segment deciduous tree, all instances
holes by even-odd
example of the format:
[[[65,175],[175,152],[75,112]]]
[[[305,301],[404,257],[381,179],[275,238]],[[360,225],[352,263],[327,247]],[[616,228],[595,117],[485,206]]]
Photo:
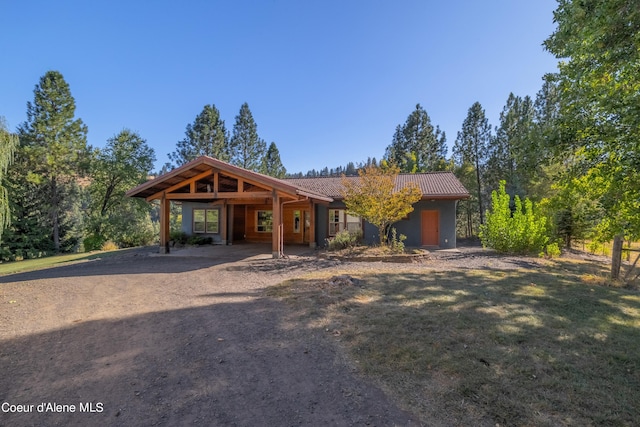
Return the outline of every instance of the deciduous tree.
[[[413,211],[413,204],[422,198],[421,190],[413,183],[402,188],[396,188],[396,179],[399,173],[399,169],[396,165],[383,169],[372,165],[358,170],[359,180],[348,179],[343,176],[344,202],[349,212],[361,217],[378,228],[380,244],[385,246],[390,226]]]

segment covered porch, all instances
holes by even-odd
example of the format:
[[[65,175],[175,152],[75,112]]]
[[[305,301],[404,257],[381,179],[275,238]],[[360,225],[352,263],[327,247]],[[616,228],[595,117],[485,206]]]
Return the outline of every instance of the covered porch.
[[[142,198],[149,202],[160,201],[160,253],[169,253],[170,209],[172,201],[183,202],[183,232],[186,228],[194,235],[212,237],[215,243],[227,245],[240,240],[251,242],[270,242],[273,258],[282,257],[284,243],[305,244],[312,248],[316,246],[315,207],[316,203],[329,203],[334,199],[301,188],[278,179],[237,167],[213,158],[202,156],[166,174],[149,181],[129,191],[127,196]]]

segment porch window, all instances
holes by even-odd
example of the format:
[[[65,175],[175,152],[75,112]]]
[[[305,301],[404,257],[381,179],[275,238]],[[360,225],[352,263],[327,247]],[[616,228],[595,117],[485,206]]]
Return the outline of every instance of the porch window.
[[[215,234],[219,233],[219,209],[193,209],[193,233],[211,233]]]
[[[295,210],[293,213],[293,227],[294,233],[300,233],[301,210]]]
[[[272,232],[273,228],[273,212],[264,210],[257,211],[257,215],[256,232]]]
[[[346,229],[350,232],[362,231],[362,221],[360,217],[348,214],[344,209],[329,209],[329,236],[334,236],[341,231]]]

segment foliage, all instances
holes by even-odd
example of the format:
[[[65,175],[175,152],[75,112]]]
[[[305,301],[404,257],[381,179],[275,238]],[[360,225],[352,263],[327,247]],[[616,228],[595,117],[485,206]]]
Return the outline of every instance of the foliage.
[[[552,258],[556,258],[560,256],[561,255],[561,251],[557,243],[553,242],[546,245],[545,250],[538,255],[541,257]]]
[[[7,171],[13,161],[15,151],[18,146],[19,142],[17,135],[11,134],[8,130],[3,117],[0,117],[0,239],[5,228],[9,227],[11,220],[11,215],[7,188],[5,187],[4,182]]]
[[[205,105],[201,113],[195,119],[194,123],[186,125],[185,138],[177,143],[175,152],[169,154],[169,158],[177,167],[201,156],[208,156],[216,158],[223,161],[229,161],[229,135],[226,129],[224,121],[220,118],[220,114],[214,104],[209,105]]]
[[[277,178],[284,178],[286,175],[286,170],[281,161],[280,154],[275,142],[271,142],[269,146],[263,159],[263,163],[261,172],[267,175]]]
[[[118,245],[112,241],[111,240],[107,240],[109,241],[104,242],[101,247],[100,249],[103,251],[111,251],[119,249]]]
[[[344,191],[343,195],[345,204],[348,212],[361,217],[378,228],[380,243],[383,247],[386,243],[389,227],[413,211],[413,204],[423,196],[416,184],[412,184],[396,189],[396,180],[399,170],[396,166],[382,168],[370,166],[359,171],[359,180],[349,180],[343,178]]]
[[[105,242],[105,238],[100,235],[89,235],[83,239],[83,247],[85,252],[89,252],[97,250],[100,250],[102,246]]]
[[[467,116],[463,122],[461,131],[458,134],[453,149],[454,156],[457,165],[471,165],[475,174],[474,187],[466,187],[476,195],[480,220],[480,224],[484,223],[483,196],[484,181],[483,170],[488,154],[488,145],[491,139],[491,128],[485,115],[485,111],[479,102],[475,102],[468,111]]]
[[[48,207],[53,244],[56,251],[63,249],[65,236],[63,225],[66,197],[70,193],[65,189],[74,183],[76,179],[86,171],[88,153],[86,140],[87,128],[80,119],[75,119],[75,101],[71,94],[69,86],[60,73],[56,71],[49,71],[40,80],[34,91],[34,102],[27,102],[27,120],[19,127],[20,147],[21,154],[25,159],[27,175],[26,180],[37,185],[38,193],[42,195],[42,203]]]
[[[126,191],[145,181],[155,159],[154,150],[148,146],[146,141],[135,132],[125,129],[108,140],[104,149],[95,151],[95,159],[91,166],[92,178],[89,190],[91,197],[87,230],[90,235],[95,237],[100,236],[103,241],[111,240],[120,247],[127,247],[148,244],[152,239],[149,227],[150,220],[149,213],[150,206],[145,201],[130,199],[125,196]]]
[[[602,207],[604,216],[597,229],[598,240],[609,240],[616,235],[634,239],[640,236],[640,110],[638,100],[640,89],[640,9],[636,0],[581,1],[561,0],[553,16],[558,28],[545,42],[546,48],[562,61],[559,66],[559,73],[554,76],[561,93],[561,111],[559,125],[564,137],[558,140],[556,151],[567,159],[568,172],[574,178],[589,177],[589,197]]]
[[[404,125],[398,125],[391,144],[387,147],[385,156],[386,160],[399,166],[401,172],[411,173],[442,170],[446,163],[445,159],[447,151],[446,136],[438,127],[434,128],[428,115],[421,105],[417,104],[415,109],[408,117]]]
[[[356,247],[361,241],[363,236],[360,230],[356,231],[342,230],[335,235],[332,239],[327,239],[327,247],[329,251],[336,251],[338,250]]]
[[[513,213],[510,205],[511,197],[505,192],[506,181],[501,181],[499,191],[492,191],[492,203],[491,210],[487,212],[486,223],[480,227],[480,236],[483,246],[492,248],[500,252],[509,253],[524,253],[533,252],[537,253],[543,250],[548,241],[547,232],[547,217],[535,214],[533,204],[529,199],[525,199],[523,204],[518,196],[515,197]]]
[[[230,142],[230,162],[235,165],[253,171],[260,172],[263,165],[263,159],[266,149],[266,142],[258,137],[257,126],[247,103],[243,103],[241,107],[239,113],[236,117]]]
[[[391,234],[389,238],[389,247],[392,253],[404,253],[405,248],[404,241],[406,240],[407,236],[403,234],[397,235],[397,232],[395,228],[391,228]]]
[[[182,245],[186,244],[189,237],[186,233],[180,230],[171,230],[170,233],[170,241],[174,241],[174,244],[178,244]]]
[[[208,245],[212,244],[213,240],[212,237],[208,237],[196,235],[193,235],[188,237],[187,242],[188,245],[193,245],[197,246],[204,245]]]

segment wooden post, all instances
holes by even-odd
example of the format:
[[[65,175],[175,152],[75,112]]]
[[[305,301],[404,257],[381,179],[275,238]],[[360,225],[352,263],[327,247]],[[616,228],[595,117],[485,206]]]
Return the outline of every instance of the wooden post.
[[[615,280],[619,278],[621,266],[622,257],[623,239],[623,235],[616,235],[614,238],[612,252],[612,256],[611,279]]]
[[[219,231],[221,235],[222,244],[226,245],[228,237],[227,232],[227,203],[224,199],[221,208],[219,211],[220,218],[219,219],[219,226],[221,229]]]
[[[160,253],[169,253],[170,251],[169,247],[170,215],[170,201],[164,192],[161,199],[160,208],[160,234],[159,238],[160,242]]]
[[[280,210],[280,202],[279,197],[275,189],[272,193],[272,221],[273,219],[272,228],[272,254],[273,258],[280,258],[280,227],[282,222]]]
[[[233,239],[234,231],[233,227],[234,223],[234,205],[229,203],[228,208],[227,225],[228,229],[227,234],[227,245],[232,245],[233,243]]]
[[[316,247],[316,242],[315,219],[315,205],[312,199],[309,202],[309,207],[310,211],[309,216],[310,221],[309,232],[309,247],[315,249]]]

